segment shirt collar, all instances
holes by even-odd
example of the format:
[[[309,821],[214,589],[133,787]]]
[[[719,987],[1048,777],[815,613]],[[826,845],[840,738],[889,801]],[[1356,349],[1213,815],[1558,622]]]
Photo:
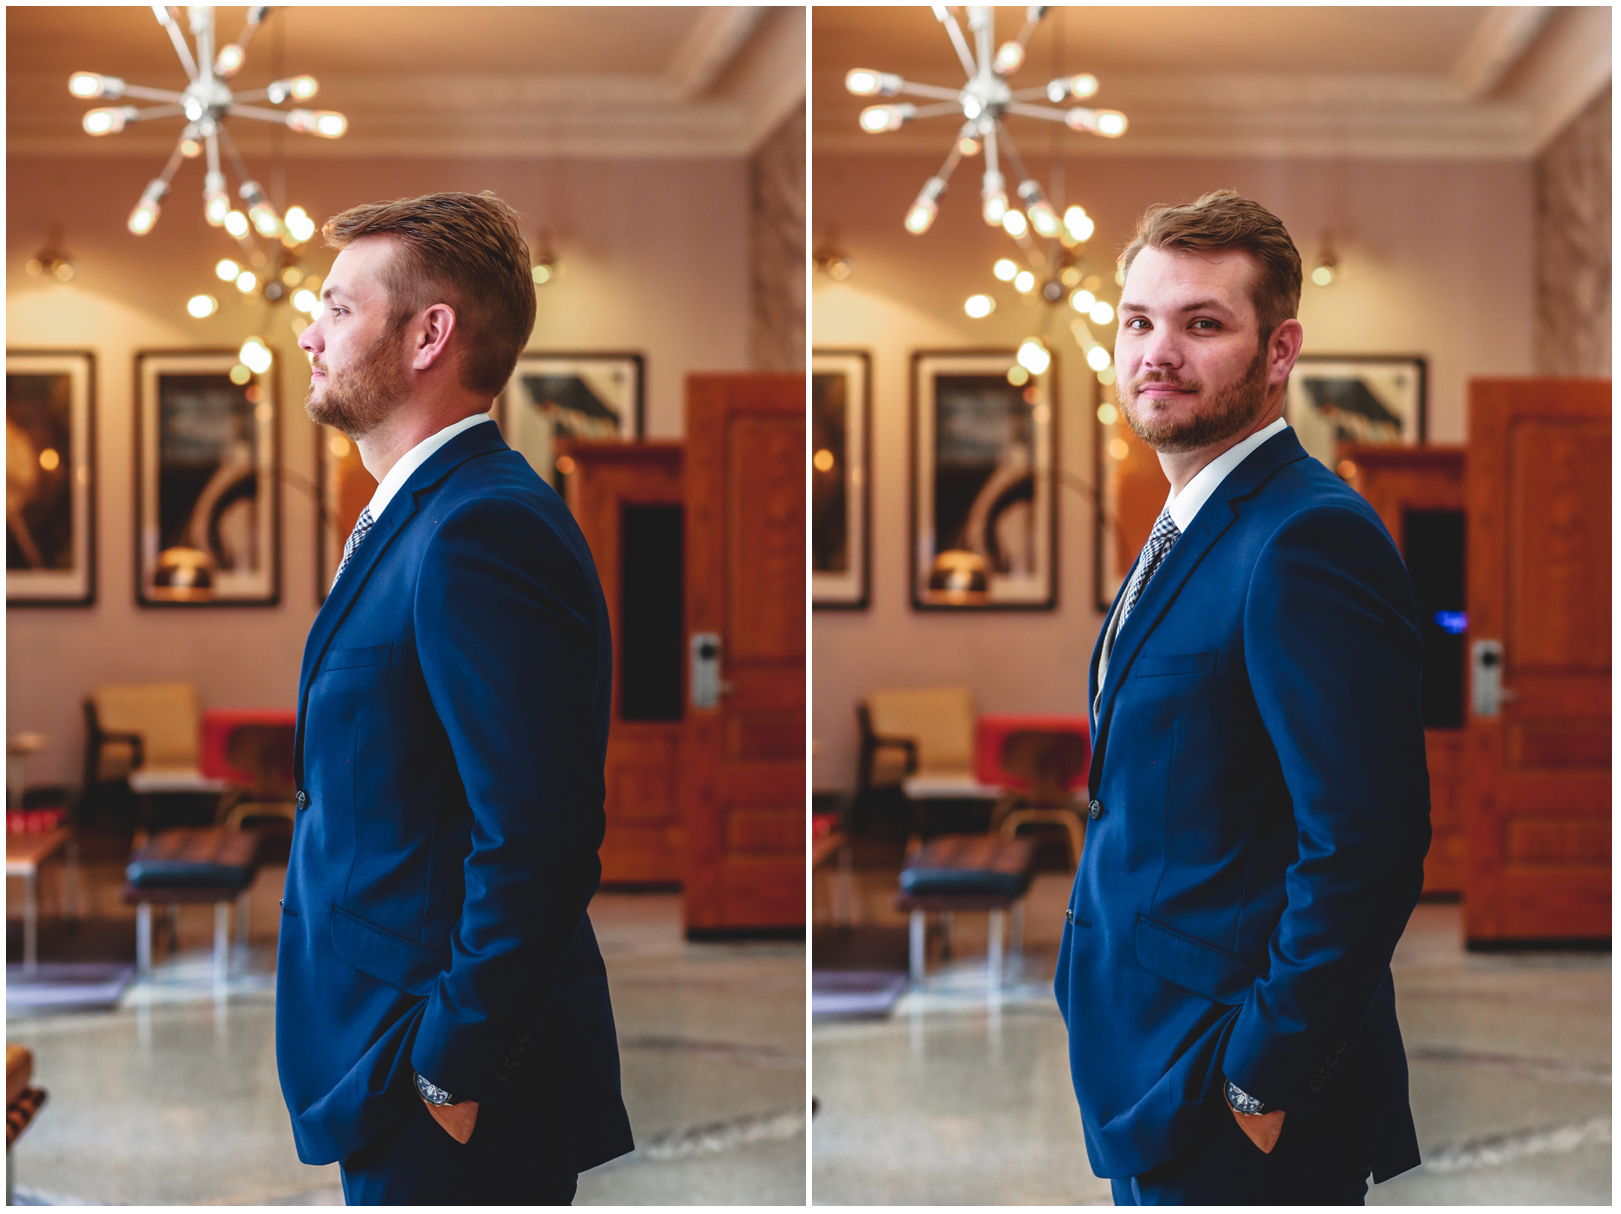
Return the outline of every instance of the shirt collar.
[[[1185,533],[1202,506],[1233,470],[1256,449],[1276,434],[1287,428],[1285,420],[1281,416],[1267,426],[1225,451],[1200,470],[1178,494],[1173,488],[1165,506],[1179,530]]]
[[[379,484],[368,506],[374,524],[381,518],[383,511],[413,473],[443,445],[459,434],[479,424],[494,421],[486,414],[475,414],[450,425],[418,443],[397,461]]]

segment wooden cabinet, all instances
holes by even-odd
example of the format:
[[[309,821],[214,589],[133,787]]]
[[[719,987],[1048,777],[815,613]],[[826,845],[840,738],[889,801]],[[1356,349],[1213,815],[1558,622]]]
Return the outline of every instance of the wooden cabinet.
[[[600,853],[605,883],[673,885],[684,880],[684,833],[678,784],[685,725],[683,670],[684,552],[683,451],[680,443],[567,442],[559,445],[560,455],[572,461],[566,484],[566,499],[591,548],[605,596],[614,636],[613,712],[605,771],[607,831]]]

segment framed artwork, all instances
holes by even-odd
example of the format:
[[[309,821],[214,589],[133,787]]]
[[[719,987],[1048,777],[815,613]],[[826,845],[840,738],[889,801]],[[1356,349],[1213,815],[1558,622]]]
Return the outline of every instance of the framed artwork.
[[[917,351],[912,360],[911,443],[911,602],[918,610],[1053,609],[1057,601],[1057,565],[1055,361],[1042,375],[1031,375],[1018,365],[1013,350]]]
[[[1289,382],[1284,414],[1306,451],[1333,470],[1337,467],[1336,445],[1341,442],[1416,446],[1426,438],[1426,363],[1423,357],[1363,355],[1300,355]]]
[[[1106,616],[1148,537],[1169,495],[1169,482],[1160,465],[1157,453],[1132,431],[1122,416],[1113,390],[1095,411],[1094,447],[1097,506],[1095,513],[1095,573],[1096,609]]]
[[[138,603],[146,606],[273,605],[279,601],[279,467],[277,365],[260,374],[249,371],[231,350],[146,351],[136,355],[136,586]]]
[[[643,435],[643,356],[638,353],[553,353],[529,352],[521,355],[499,405],[498,420],[507,443],[525,456],[537,473],[562,494],[573,460],[555,449],[557,438],[636,441]]]
[[[317,560],[316,599],[318,604],[324,602],[336,576],[345,545],[357,519],[376,491],[377,483],[362,464],[358,448],[354,442],[330,427],[317,426],[317,486],[319,506],[317,512]]]
[[[7,489],[7,605],[67,606],[92,604],[95,596],[94,559],[94,355],[86,351],[7,350],[6,381]]]
[[[813,608],[861,610],[869,605],[870,553],[870,520],[871,362],[868,352],[830,349],[812,351],[810,418],[812,456],[811,575]]]

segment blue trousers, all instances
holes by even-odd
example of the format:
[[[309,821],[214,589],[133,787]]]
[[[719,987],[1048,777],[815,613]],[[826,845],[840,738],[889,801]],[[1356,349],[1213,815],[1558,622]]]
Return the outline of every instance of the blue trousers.
[[[572,1205],[578,1177],[569,1167],[560,1129],[532,1116],[518,1116],[511,1107],[483,1106],[468,1144],[458,1144],[432,1117],[414,1091],[409,1093],[409,1107],[394,1128],[341,1162],[343,1188],[348,1205]]]
[[[1272,1153],[1263,1153],[1244,1133],[1229,1110],[1223,1107],[1209,1137],[1192,1151],[1140,1175],[1111,1180],[1115,1205],[1364,1205],[1370,1171],[1366,1115],[1359,1101],[1349,1100],[1310,1119],[1286,1119]]]

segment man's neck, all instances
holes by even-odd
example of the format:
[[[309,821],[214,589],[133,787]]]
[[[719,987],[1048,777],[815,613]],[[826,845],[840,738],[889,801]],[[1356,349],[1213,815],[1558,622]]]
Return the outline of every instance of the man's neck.
[[[427,407],[420,404],[406,405],[372,430],[355,440],[363,465],[379,485],[398,461],[419,444],[445,428],[469,417],[488,412],[494,401],[479,403],[460,400]]]
[[[1285,389],[1280,386],[1276,396],[1253,423],[1236,434],[1206,447],[1190,452],[1158,452],[1158,459],[1175,495],[1179,494],[1196,475],[1220,455],[1266,427],[1282,415],[1285,396]]]

